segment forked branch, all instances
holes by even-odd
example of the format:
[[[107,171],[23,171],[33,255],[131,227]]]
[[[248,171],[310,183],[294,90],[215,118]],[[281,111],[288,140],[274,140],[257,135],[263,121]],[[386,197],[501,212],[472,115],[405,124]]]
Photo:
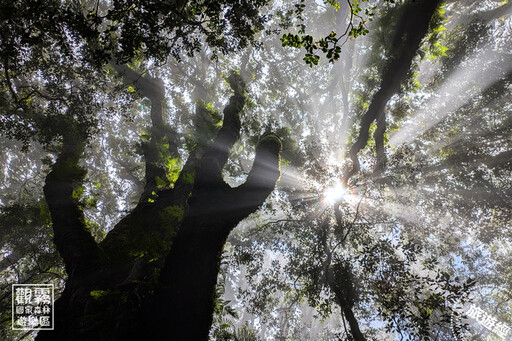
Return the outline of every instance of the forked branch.
[[[352,146],[349,152],[353,165],[349,172],[344,175],[344,183],[361,169],[357,155],[367,144],[371,124],[375,121],[380,122],[380,130],[376,137],[381,138],[384,119],[384,109],[389,100],[400,88],[401,84],[406,77],[416,53],[428,31],[430,21],[436,10],[441,0],[420,0],[422,1],[409,2],[396,26],[395,33],[391,48],[395,51],[396,56],[392,58],[382,79],[379,89],[373,98],[368,110],[362,118],[358,137],[356,141]],[[380,144],[379,148],[380,163],[383,159],[383,146]]]
[[[44,194],[50,211],[54,233],[54,242],[65,264],[66,271],[70,277],[80,275],[97,266],[100,260],[100,251],[94,239],[86,227],[84,214],[79,202],[77,191],[86,173],[78,164],[84,150],[85,142],[79,135],[71,132],[64,135],[62,149],[50,172],[46,177],[44,188]]]

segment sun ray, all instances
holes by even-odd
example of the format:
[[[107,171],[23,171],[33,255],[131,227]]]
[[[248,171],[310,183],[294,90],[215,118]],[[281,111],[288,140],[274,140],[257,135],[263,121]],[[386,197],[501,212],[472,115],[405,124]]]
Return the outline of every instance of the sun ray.
[[[446,117],[481,93],[501,77],[512,71],[512,63],[508,60],[504,60],[500,53],[492,51],[492,47],[490,43],[464,61],[451,75],[428,101],[426,104],[404,122],[399,130],[390,136],[389,144],[394,147],[406,142],[410,142],[423,133],[441,121]]]

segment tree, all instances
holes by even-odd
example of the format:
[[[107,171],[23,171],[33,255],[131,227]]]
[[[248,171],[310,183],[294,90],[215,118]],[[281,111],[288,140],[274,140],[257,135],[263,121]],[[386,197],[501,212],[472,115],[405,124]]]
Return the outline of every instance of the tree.
[[[263,293],[281,290],[293,297],[286,301],[293,303],[295,292],[310,298],[312,306],[321,306],[329,314],[329,305],[336,297],[325,297],[326,270],[320,261],[330,253],[338,263],[331,271],[341,273],[340,280],[332,282],[351,294],[350,281],[342,273],[353,272],[356,295],[354,307],[359,323],[365,323],[365,337],[380,339],[386,336],[373,332],[368,321],[388,321],[388,330],[397,333],[394,337],[416,339],[427,336],[448,339],[453,338],[449,321],[453,302],[462,299],[476,276],[479,284],[490,283],[506,288],[508,284],[491,280],[497,274],[488,268],[501,263],[497,258],[485,260],[485,270],[473,267],[475,260],[485,258],[484,253],[496,248],[505,248],[493,222],[507,226],[499,217],[508,217],[507,193],[501,185],[510,183],[510,173],[505,170],[508,160],[496,141],[505,141],[500,128],[507,130],[509,113],[506,88],[510,86],[509,69],[504,63],[510,55],[502,50],[509,40],[503,36],[492,47],[484,44],[492,34],[497,35],[486,22],[463,22],[448,35],[449,51],[437,40],[444,27],[434,20],[428,36],[392,101],[383,109],[395,135],[387,152],[392,155],[384,173],[372,172],[369,166],[379,164],[373,153],[377,142],[367,138],[376,127],[369,124],[370,132],[364,140],[364,172],[350,181],[335,221],[318,216],[324,207],[318,208],[317,189],[297,191],[297,179],[313,178],[324,180],[314,172],[317,163],[306,164],[301,168],[307,175],[294,175],[289,184],[289,199],[298,208],[285,210],[285,216],[262,222],[247,233],[254,241],[243,235],[232,241],[238,246],[233,256],[235,269],[247,267],[251,282],[245,293],[253,298],[254,308],[263,316],[274,312],[275,306]],[[414,79],[420,59],[438,57],[444,66],[421,89]],[[476,147],[480,154],[482,145],[490,146],[485,153],[495,154],[505,168],[494,171],[480,169],[484,173],[474,172],[482,163],[473,161],[468,150]],[[272,278],[260,279],[257,268],[266,266],[257,261],[267,247],[287,261],[272,263]],[[391,52],[380,52],[379,47],[391,34],[386,28],[399,21],[395,19],[382,28],[373,28],[379,34],[369,47],[379,52],[378,60],[385,65]],[[368,62],[369,84],[365,91],[376,93],[384,72]],[[332,145],[321,143],[308,159],[321,159],[333,149]],[[328,174],[326,158],[319,162],[325,178],[339,176],[340,170],[335,168]],[[418,114],[404,123],[403,118],[426,105],[425,116]],[[490,237],[495,241],[470,242],[475,233]],[[452,16],[464,15],[464,6],[473,4],[463,4],[460,8],[448,7]],[[372,106],[371,97],[364,94],[363,110],[361,116]],[[427,92],[436,96],[426,103],[415,99],[415,91],[420,99]],[[503,105],[503,110],[488,106],[490,98]],[[328,136],[329,124],[313,136]],[[404,132],[411,133],[415,139],[409,138],[394,141]],[[477,56],[461,52],[462,48],[478,50]],[[495,115],[497,126],[489,125],[490,111]],[[460,90],[468,92],[461,101],[455,101]],[[479,122],[477,129],[468,128],[468,122]],[[441,169],[427,166],[439,162],[444,165]],[[478,77],[460,77],[461,71],[465,74],[478,74]],[[351,302],[343,297],[343,289],[340,294],[342,305]],[[383,146],[387,145],[388,133],[384,133]],[[318,105],[320,101],[313,93],[312,101]],[[424,268],[419,275],[417,269],[420,262]],[[456,159],[449,161],[456,148]],[[440,290],[446,299],[438,299]],[[483,53],[485,46],[493,52]],[[372,233],[385,235],[377,239]],[[402,124],[407,128],[397,133]],[[299,306],[294,303],[290,313]],[[464,259],[461,265],[455,257]],[[475,20],[482,15],[476,11]],[[307,102],[307,94],[300,99]],[[263,235],[274,233],[273,238]],[[433,124],[428,120],[436,116]]]
[[[363,51],[372,51],[367,65],[353,65],[350,51],[358,51],[353,41],[337,50],[339,39],[330,34],[317,42],[307,35],[293,45],[294,33],[281,41],[285,45],[306,47],[306,55],[297,55],[262,38],[261,50],[248,48],[229,61],[222,54],[245,46],[262,29],[265,17],[259,14],[265,2],[234,2],[128,3],[117,1],[108,6],[103,3],[50,3],[43,9],[38,2],[1,4],[14,15],[3,21],[2,52],[2,133],[29,146],[32,141],[40,142],[45,153],[50,153],[44,176],[44,202],[27,198],[3,201],[2,220],[14,226],[27,226],[22,238],[29,240],[30,229],[52,226],[54,243],[65,264],[66,286],[56,304],[56,332],[40,332],[38,339],[100,338],[109,339],[138,338],[207,339],[214,312],[227,312],[216,289],[222,252],[235,249],[234,262],[258,270],[266,250],[287,254],[283,273],[279,261],[272,262],[272,275],[251,293],[272,306],[271,293],[278,289],[284,292],[279,315],[283,339],[295,328],[293,310],[304,298],[327,319],[338,305],[342,313],[337,336],[360,340],[395,335],[413,339],[432,336],[449,337],[450,302],[463,296],[473,281],[453,278],[454,267],[435,262],[452,260],[446,255],[456,249],[457,242],[441,243],[446,253],[434,251],[428,232],[409,232],[417,227],[394,210],[396,205],[423,203],[421,215],[433,227],[439,198],[472,220],[472,212],[484,212],[479,220],[491,218],[493,226],[508,217],[507,192],[497,182],[507,183],[507,150],[495,155],[496,144],[504,140],[508,120],[498,118],[499,129],[484,130],[486,144],[469,137],[457,140],[448,151],[435,156],[422,154],[421,149],[433,141],[424,135],[409,146],[389,147],[387,133],[407,123],[403,121],[418,102],[413,93],[432,94],[480,35],[485,36],[488,25],[479,21],[452,36],[454,56],[444,55],[443,15],[436,1],[385,2],[378,10],[379,23],[370,29],[375,38]],[[474,113],[481,108],[489,108],[489,101],[506,101],[510,74],[505,72],[471,105],[447,117],[457,123],[441,121],[432,129],[449,136],[466,114],[489,124],[489,115]],[[283,18],[318,18],[312,34],[324,35],[322,21],[331,15],[339,32],[363,9],[351,2],[340,4],[340,13],[305,11],[302,3]],[[343,186],[359,192],[357,199],[338,200],[332,210],[307,197],[307,187],[330,182],[341,177]],[[258,221],[258,215],[243,219],[263,205],[267,211],[287,218],[273,220],[262,213],[263,225],[273,229],[252,229],[253,239],[230,233],[240,221]],[[414,82],[414,73],[426,55],[442,64],[444,69],[422,90]],[[331,140],[333,136],[349,137],[351,164],[326,167],[330,151],[345,143]],[[264,204],[280,175],[280,156],[309,182],[305,187],[284,174],[276,194]],[[490,187],[505,194],[476,197],[472,207],[456,197],[471,185],[485,194]],[[506,12],[508,4],[472,14],[480,20],[494,20]],[[27,251],[12,241],[5,247],[14,250],[4,259],[22,263]],[[418,184],[442,183],[446,193],[417,189]],[[114,208],[120,204],[111,188],[117,188],[126,203],[121,220]],[[496,170],[494,181],[474,165],[475,161]],[[253,78],[248,95],[242,77],[227,72],[236,66],[245,80]],[[323,65],[312,51],[326,52],[328,60],[339,63]],[[352,36],[369,33],[364,23],[349,30]],[[239,331],[220,335],[254,335],[247,323]],[[446,5],[455,14],[475,4],[468,0],[457,9]],[[168,55],[181,59],[181,63],[162,64]],[[250,271],[249,284],[257,283],[260,272]],[[375,320],[389,332],[377,331],[369,325]],[[222,115],[214,111],[231,95]],[[411,194],[389,195],[396,190],[411,189]],[[442,178],[447,167],[457,180]],[[320,64],[305,72],[303,57],[311,65]],[[467,170],[474,175],[468,182],[462,177]],[[185,58],[184,53],[198,53],[197,59]],[[245,103],[252,114],[241,116]],[[262,305],[263,317],[273,315]],[[406,128],[391,139],[407,135]],[[322,116],[310,115],[317,106]],[[317,124],[319,116],[331,125]],[[15,240],[17,234],[8,232],[9,240]],[[359,82],[354,69],[365,77]],[[429,164],[424,170],[414,163]],[[488,67],[504,70],[503,64]],[[462,158],[463,168],[454,167]],[[270,17],[267,26],[277,25]],[[105,238],[100,232],[108,225]],[[337,106],[344,108],[341,118]]]
[[[176,137],[163,119],[164,89],[158,80],[138,75],[133,80],[134,71],[113,61],[114,67],[127,69],[125,76],[151,103],[152,129],[142,147],[146,162],[145,187],[137,206],[98,244],[90,234],[80,198],[86,169],[78,164],[97,122],[99,107],[94,94],[101,96],[101,70],[96,67],[110,60],[124,62],[142,54],[164,58],[168,55],[180,56],[183,50],[192,53],[199,49],[198,40],[192,32],[197,29],[213,47],[225,52],[247,43],[262,22],[256,10],[264,3],[183,3],[176,5],[127,4],[117,1],[111,9],[97,3],[95,9],[72,1],[62,7],[54,2],[40,12],[40,3],[2,3],[3,13],[13,13],[14,17],[7,18],[3,32],[9,28],[13,34],[2,36],[6,114],[1,122],[8,135],[23,140],[26,146],[34,135],[57,155],[45,179],[44,194],[51,217],[55,245],[64,262],[67,275],[66,288],[56,303],[56,332],[40,333],[37,339],[102,338],[118,338],[136,333],[145,334],[156,318],[162,330],[153,329],[154,336],[171,336],[175,339],[206,339],[213,313],[213,297],[222,247],[230,231],[243,218],[257,209],[272,190],[279,175],[279,157],[281,142],[277,136],[269,133],[259,141],[252,171],[245,184],[233,189],[223,181],[221,171],[228,158],[229,151],[240,135],[240,115],[245,103],[245,84],[238,76],[232,75],[228,80],[234,93],[225,109],[222,126],[218,132],[213,128],[213,142],[192,146],[191,154],[181,173],[177,168],[180,161],[175,143]],[[185,290],[197,290],[192,283],[203,284],[194,304],[187,304],[190,313],[184,314],[180,301]],[[223,203],[238,208],[218,218]],[[203,311],[201,321],[192,323],[191,315]],[[173,315],[163,314],[168,308],[169,300],[176,311]],[[63,63],[57,68],[48,65],[59,58]],[[57,50],[49,50],[45,43],[56,44]],[[121,306],[106,308],[115,299]],[[218,39],[225,32],[234,39]],[[37,80],[37,72],[44,72],[43,81]],[[143,317],[138,327],[133,324],[134,319]],[[58,25],[48,30],[49,19]],[[102,314],[104,323],[98,323],[97,314]],[[170,331],[167,324],[170,319],[174,327]],[[135,30],[134,21],[143,28]],[[152,311],[153,318],[143,314]],[[30,27],[31,20],[39,24]],[[96,321],[84,329],[83,325]],[[184,280],[180,285],[175,278]],[[176,34],[170,40],[168,34]]]
[[[84,145],[65,135],[63,142],[63,150],[46,179],[45,194],[52,217],[56,245],[65,262],[68,275],[66,289],[56,305],[63,318],[56,321],[61,331],[49,334],[48,338],[67,338],[76,333],[80,325],[96,314],[112,309],[112,316],[105,323],[85,332],[84,337],[98,335],[103,338],[113,337],[120,338],[147,331],[156,319],[163,330],[152,328],[155,335],[184,339],[189,338],[204,339],[208,334],[213,312],[213,297],[222,247],[230,231],[243,218],[257,209],[271,191],[278,177],[280,142],[277,136],[267,135],[259,142],[252,171],[244,185],[232,189],[222,181],[221,170],[227,160],[229,149],[238,138],[240,127],[239,115],[245,99],[243,83],[234,76],[229,80],[235,93],[224,111],[224,122],[212,144],[201,157],[189,158],[191,163],[197,162],[196,170],[186,163],[172,189],[152,185],[162,181],[151,168],[164,161],[163,155],[171,144],[154,133],[151,137],[159,141],[148,147],[148,153],[161,153],[155,161],[148,163],[146,170],[146,188],[154,189],[149,193],[144,192],[137,207],[127,216],[97,245],[85,229],[83,216],[73,196],[73,182],[77,183],[83,175],[77,163]],[[141,304],[149,304],[135,315],[119,316],[120,311],[130,312]],[[218,216],[224,205],[240,208]],[[114,308],[111,304],[114,298],[126,303]],[[139,326],[133,322],[143,317],[142,312],[148,313]],[[106,327],[114,323],[120,326],[113,331]],[[170,315],[168,307],[180,307]],[[73,240],[63,236],[74,232]],[[91,316],[83,315],[84,310],[91,311]],[[202,310],[204,315],[198,320],[198,315]],[[136,296],[131,297],[131,292],[137,292]],[[158,110],[153,103],[152,111]],[[179,232],[174,232],[179,223]],[[39,337],[45,339],[42,332]],[[169,322],[174,326],[169,329]],[[239,202],[245,203],[241,208]]]

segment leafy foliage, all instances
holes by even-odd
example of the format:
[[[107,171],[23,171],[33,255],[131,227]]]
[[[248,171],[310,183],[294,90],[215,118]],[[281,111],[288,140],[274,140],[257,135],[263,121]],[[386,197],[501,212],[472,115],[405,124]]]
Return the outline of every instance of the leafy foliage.
[[[301,24],[300,29],[298,34],[286,33],[281,38],[282,46],[286,47],[303,48],[306,52],[304,60],[308,66],[312,67],[318,64],[320,57],[317,52],[323,52],[330,63],[336,62],[340,57],[341,49],[347,39],[365,35],[369,33],[369,29],[367,27],[367,23],[373,21],[375,7],[364,8],[364,16],[362,15],[363,9],[361,6],[363,2],[368,2],[368,0],[346,0],[349,10],[350,15],[345,32],[339,34],[333,31],[328,35],[319,39],[315,39],[310,35],[305,33],[305,25]],[[340,2],[331,0],[324,1],[331,6],[337,11],[340,9]],[[304,8],[302,4],[296,11],[299,19],[303,18],[301,15]],[[384,0],[384,2],[390,3],[394,3],[394,0]]]
[[[167,170],[155,178],[156,187],[149,190],[143,205],[152,206],[181,179],[186,186],[194,185],[196,163],[224,123],[216,108],[222,108],[231,94],[225,79],[229,71],[236,68],[248,83],[248,103],[241,117],[243,137],[233,146],[222,175],[233,187],[243,182],[249,172],[257,140],[272,130],[283,139],[283,165],[280,186],[261,211],[246,220],[230,235],[215,298],[215,318],[211,336],[217,340],[294,339],[352,339],[347,307],[351,310],[367,339],[453,339],[450,321],[454,305],[464,303],[477,284],[488,283],[505,288],[512,277],[510,257],[510,102],[510,18],[482,23],[480,14],[503,5],[499,3],[451,2],[437,10],[407,76],[384,110],[388,125],[383,139],[388,162],[380,176],[372,173],[376,160],[375,124],[371,125],[367,145],[360,153],[362,170],[348,182],[343,204],[334,207],[323,200],[323,192],[340,178],[350,164],[343,156],[355,140],[361,118],[369,108],[391,60],[403,51],[393,48],[393,32],[403,10],[403,2],[344,1],[309,4],[302,1],[274,5],[265,1],[156,3],[116,1],[112,2],[19,2],[1,2],[2,30],[0,89],[0,129],[5,136],[21,141],[30,154],[21,154],[9,141],[2,141],[1,205],[0,224],[3,257],[22,255],[6,272],[2,304],[9,306],[9,282],[29,280],[63,285],[64,272],[52,244],[49,215],[41,197],[42,180],[60,151],[63,135],[71,129],[89,142],[80,166],[89,170],[74,195],[85,213],[87,226],[97,243],[125,215],[138,205],[144,187],[146,148],[157,149],[155,166]],[[162,112],[166,137],[153,138],[150,99],[141,94],[141,87],[115,77],[113,67],[99,68],[102,64],[128,61],[137,74],[165,80],[165,97]],[[123,306],[111,301],[132,299],[135,307],[150,289],[133,280],[130,294],[93,290],[90,296],[113,311]],[[160,263],[152,249],[169,247],[169,243],[152,244],[141,234],[125,252],[132,260]],[[173,204],[154,216],[172,227],[187,214],[185,207]],[[259,32],[277,23],[280,30],[297,26],[298,34],[259,36]],[[504,302],[498,318],[508,322],[510,303]],[[6,336],[10,316],[4,315],[2,331]],[[141,269],[142,276],[155,277],[154,270]],[[257,48],[247,47],[256,38],[260,41]],[[224,53],[235,50],[240,53],[224,57]],[[330,63],[321,63],[323,53]],[[34,142],[42,143],[43,151]]]

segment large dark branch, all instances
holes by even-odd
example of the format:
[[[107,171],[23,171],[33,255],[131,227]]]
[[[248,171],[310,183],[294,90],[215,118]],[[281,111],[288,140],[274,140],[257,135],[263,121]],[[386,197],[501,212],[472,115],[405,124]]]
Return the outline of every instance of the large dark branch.
[[[146,187],[136,208],[120,221],[107,235],[101,245],[108,255],[117,258],[125,258],[130,256],[124,251],[130,243],[136,243],[139,238],[156,239],[168,242],[172,239],[172,233],[180,226],[181,220],[187,210],[186,203],[193,187],[198,181],[198,177],[206,182],[211,181],[211,173],[220,178],[221,169],[204,161],[205,145],[199,143],[189,156],[172,188],[158,186],[157,179],[163,180],[166,169],[159,159],[162,147],[162,135],[158,129],[161,125],[159,120],[155,118],[155,111],[161,111],[160,101],[153,97],[152,110],[152,121],[153,125],[151,137],[151,141],[144,146],[144,154],[146,162]],[[240,108],[236,111],[232,110],[234,100],[233,97],[225,112],[226,116],[223,133],[229,132],[228,127],[233,126],[232,121],[239,124],[239,114]],[[124,71],[127,81],[132,80],[138,82],[142,77],[129,68],[117,66],[117,69]],[[149,97],[154,89],[149,86],[153,83],[147,83],[148,79],[142,78],[143,87],[138,89],[144,96]],[[173,217],[168,217],[166,213],[173,209],[178,211],[183,210],[183,214],[178,214]],[[218,153],[220,141],[218,137],[212,148]],[[142,230],[136,225],[142,222],[147,228]],[[201,164],[205,164],[203,173],[197,171]],[[210,152],[210,161],[215,159],[216,153]],[[150,197],[153,191],[158,195]],[[167,138],[171,146],[171,138]],[[176,150],[171,156],[178,154]],[[203,174],[202,178],[197,174]],[[230,145],[225,152],[229,151]],[[165,252],[161,254],[165,256]]]
[[[222,170],[228,159],[230,149],[239,138],[241,126],[240,114],[245,104],[245,84],[238,74],[233,74],[229,77],[228,81],[234,93],[224,111],[224,119],[222,127],[215,138],[211,147],[207,150],[202,159],[202,163],[198,171],[196,182],[199,186],[205,186],[208,184],[215,186],[222,182]],[[214,173],[212,170],[216,170]]]
[[[221,175],[223,166],[227,159],[227,155],[231,146],[239,136],[239,131],[233,132],[236,128],[240,129],[240,120],[239,115],[244,103],[242,83],[232,83],[235,93],[227,107],[224,111],[225,115],[224,124],[210,148],[204,153],[205,146],[200,146],[191,153],[172,189],[162,189],[157,192],[158,197],[150,202],[146,199],[139,202],[138,206],[118,223],[113,230],[109,232],[101,244],[106,253],[112,257],[123,259],[130,256],[125,251],[128,245],[135,243],[142,238],[170,241],[172,232],[177,230],[180,225],[182,229],[185,223],[180,220],[186,215],[187,207],[186,203],[193,187],[203,189],[196,192],[196,197],[209,196],[208,186],[218,188],[230,188],[222,180]],[[174,210],[182,210],[183,214],[172,217],[165,213]],[[148,227],[142,230],[136,225],[142,222]],[[231,139],[229,145],[224,142]],[[172,224],[172,230],[168,229]],[[211,208],[208,204],[206,207]]]
[[[347,265],[348,264],[338,263],[327,267],[326,276],[327,282],[330,288],[335,293],[336,300],[349,324],[351,333],[355,341],[366,341],[366,339],[360,330],[358,322],[353,312],[352,308],[354,304],[354,291],[350,269]]]
[[[243,83],[238,76],[231,76],[229,82],[235,93],[225,110],[223,126],[212,143],[199,162],[196,177],[188,203],[188,214],[182,223],[161,271],[160,281],[162,285],[159,293],[160,299],[155,305],[155,309],[161,316],[157,324],[163,327],[156,328],[154,338],[166,337],[175,340],[207,340],[212,320],[215,287],[219,270],[222,250],[229,234],[238,223],[261,206],[273,189],[280,174],[279,168],[281,147],[281,141],[276,135],[270,134],[262,138],[256,149],[256,156],[253,166],[245,183],[237,188],[231,188],[222,180],[222,169],[227,161],[230,148],[239,137],[241,125],[239,116],[245,101]],[[168,311],[167,306],[182,308]]]
[[[83,152],[85,144],[78,134],[74,134],[70,132],[63,137],[62,150],[46,179],[44,187],[44,193],[51,215],[54,234],[54,243],[64,261],[67,273],[71,278],[97,266],[100,259],[100,251],[94,239],[86,228],[84,214],[74,191],[78,188],[86,172],[77,164]]]
[[[165,101],[165,93],[163,81],[161,79],[150,77],[149,75],[143,76],[126,65],[120,65],[112,62],[111,66],[122,75],[126,84],[134,84],[141,96],[148,98],[151,102],[151,121],[150,140],[142,143],[145,162],[145,188],[140,200],[145,202],[152,192],[156,192],[163,187],[168,187],[170,183],[166,175],[168,171],[167,166],[164,161],[165,157],[163,154],[168,153],[170,158],[177,158],[179,154],[176,141],[176,134],[166,123],[163,114],[163,105]],[[169,146],[164,149],[165,144]]]
[[[349,324],[352,336],[354,337],[354,340],[359,341],[366,341],[366,339],[360,330],[358,322],[351,308],[347,306],[342,309],[345,317],[347,320]]]
[[[428,32],[429,23],[441,0],[423,0],[408,3],[396,27],[393,41],[391,47],[396,56],[392,58],[383,76],[379,89],[373,98],[368,110],[362,118],[358,138],[351,148],[349,154],[353,162],[353,167],[344,177],[345,182],[359,170],[360,166],[357,156],[358,152],[366,146],[369,135],[370,126],[372,122],[381,120],[384,113],[384,108],[389,100],[400,88],[401,83],[405,79],[422,40]]]
[[[383,170],[385,166],[386,162],[386,157],[384,145],[384,136],[386,129],[386,122],[385,115],[379,115],[377,122],[377,127],[374,133],[375,144],[376,146],[376,156],[377,160],[374,172],[375,175],[379,175]]]
[[[139,87],[139,90],[142,96],[149,98],[150,100],[155,99],[164,99],[164,90],[163,83],[159,80],[146,76],[142,75],[126,65],[122,65],[115,63],[109,64],[119,73],[123,76],[124,82],[127,84],[133,84]]]
[[[255,159],[251,170],[245,183],[238,187],[230,190],[228,201],[230,206],[236,214],[233,218],[234,226],[228,231],[224,230],[223,233],[229,233],[236,225],[240,221],[258,209],[263,203],[273,190],[280,176],[280,155],[282,146],[281,141],[275,134],[269,134],[262,138],[257,147]]]
[[[255,161],[246,183],[236,188],[230,188],[225,184],[215,187],[210,183],[195,183],[189,203],[189,214],[182,223],[161,273],[160,280],[162,284],[159,302],[155,302],[155,310],[160,313],[161,321],[156,324],[167,327],[155,329],[156,337],[167,337],[174,340],[207,340],[212,320],[215,287],[219,270],[222,250],[229,234],[240,221],[259,208],[273,189],[280,173],[279,166],[281,143],[276,135],[268,135],[262,139],[257,148]],[[181,308],[168,310],[168,306]]]

